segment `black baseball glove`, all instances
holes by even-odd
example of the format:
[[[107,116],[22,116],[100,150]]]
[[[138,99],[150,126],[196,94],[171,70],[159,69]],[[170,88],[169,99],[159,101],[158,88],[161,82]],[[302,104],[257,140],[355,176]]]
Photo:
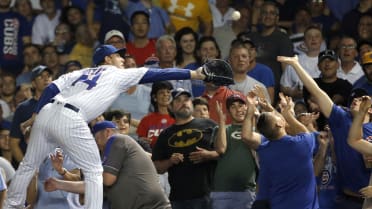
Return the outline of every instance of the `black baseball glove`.
[[[226,86],[234,84],[233,76],[232,71],[230,64],[225,61],[221,59],[212,59],[214,60],[209,60],[202,66],[203,70],[202,69],[203,74],[207,77],[203,80],[207,82],[211,82],[214,84],[218,86]]]

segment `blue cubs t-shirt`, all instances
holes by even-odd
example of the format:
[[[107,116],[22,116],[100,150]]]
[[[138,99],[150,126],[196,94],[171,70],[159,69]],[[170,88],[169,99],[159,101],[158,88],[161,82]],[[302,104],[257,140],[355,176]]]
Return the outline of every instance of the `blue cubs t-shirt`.
[[[260,170],[258,182],[259,185],[257,199],[260,200],[264,199],[270,201],[271,209],[283,209],[296,208],[317,209],[319,208],[317,196],[316,180],[314,175],[312,157],[313,159],[313,151],[315,147],[315,138],[313,133],[305,133],[294,136],[287,135],[278,140],[273,140],[269,141],[262,135],[262,143],[257,150],[259,156]]]
[[[352,117],[351,113],[340,107],[334,104],[329,119],[329,124],[332,134],[333,134],[335,151],[337,162],[337,171],[338,183],[341,189],[347,189],[359,194],[359,190],[369,184],[370,173],[370,169],[365,168],[363,158],[361,154],[349,146],[347,142],[347,138],[352,121]],[[372,137],[372,126],[371,122],[363,125],[363,138],[367,139]]]

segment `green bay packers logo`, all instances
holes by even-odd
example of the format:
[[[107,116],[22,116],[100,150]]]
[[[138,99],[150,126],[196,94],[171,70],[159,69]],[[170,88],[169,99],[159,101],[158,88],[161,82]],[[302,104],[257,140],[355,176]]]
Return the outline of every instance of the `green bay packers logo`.
[[[197,129],[183,129],[185,130],[181,130],[172,135],[168,140],[168,145],[172,147],[182,148],[183,147],[187,147],[197,143],[198,142],[203,138],[203,132]]]
[[[232,132],[230,136],[232,137],[230,138],[237,140],[241,140],[241,130],[236,131]]]

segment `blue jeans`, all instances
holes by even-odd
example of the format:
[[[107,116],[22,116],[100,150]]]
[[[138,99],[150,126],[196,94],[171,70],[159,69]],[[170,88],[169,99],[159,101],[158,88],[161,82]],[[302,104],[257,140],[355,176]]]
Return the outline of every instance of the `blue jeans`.
[[[194,199],[178,201],[171,201],[172,209],[211,209],[210,200],[210,199],[207,195],[206,197]]]
[[[255,192],[248,190],[244,192],[213,192],[211,193],[212,207],[214,209],[251,209],[251,207],[256,197],[256,196]]]

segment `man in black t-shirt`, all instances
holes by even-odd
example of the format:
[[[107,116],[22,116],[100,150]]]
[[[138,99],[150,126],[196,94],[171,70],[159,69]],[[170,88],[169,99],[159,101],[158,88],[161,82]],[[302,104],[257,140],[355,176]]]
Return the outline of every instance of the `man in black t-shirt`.
[[[201,208],[206,209],[210,209],[210,203],[209,196],[212,172],[215,162],[210,160],[218,158],[218,154],[213,148],[213,137],[216,123],[208,119],[192,118],[193,106],[190,92],[180,88],[172,91],[172,97],[171,108],[176,120],[175,124],[164,130],[159,136],[153,150],[152,159],[159,174],[168,171],[170,187],[171,187],[170,198],[173,209],[197,209]]]

